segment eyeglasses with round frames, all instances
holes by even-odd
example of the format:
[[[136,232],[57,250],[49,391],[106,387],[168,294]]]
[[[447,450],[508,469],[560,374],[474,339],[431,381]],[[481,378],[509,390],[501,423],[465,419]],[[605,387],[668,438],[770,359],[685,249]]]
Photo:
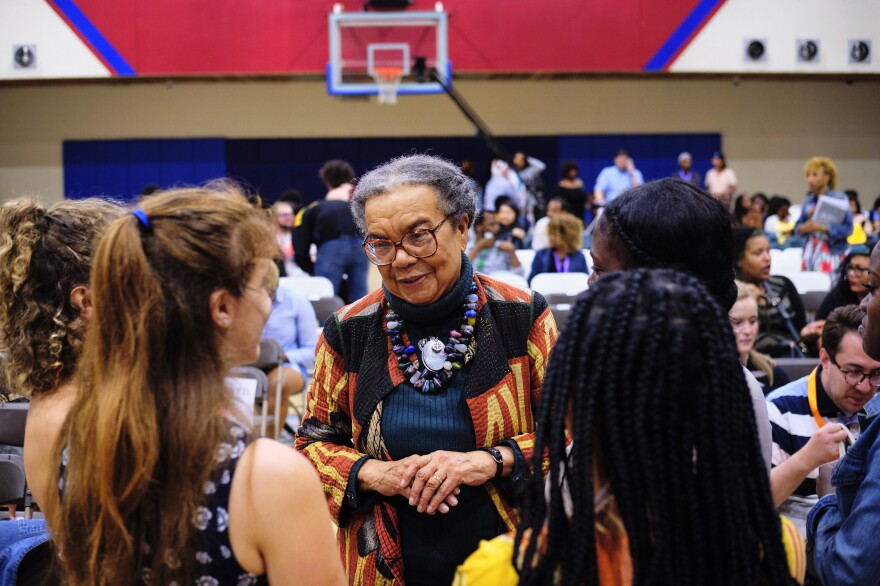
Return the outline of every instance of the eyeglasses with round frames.
[[[362,247],[366,253],[369,261],[378,266],[390,265],[395,260],[398,247],[403,249],[406,253],[415,258],[426,258],[435,254],[438,248],[438,244],[435,233],[447,220],[447,216],[431,229],[415,229],[403,236],[401,240],[396,243],[387,239],[374,239],[366,240],[362,243]]]
[[[837,367],[844,376],[846,383],[854,387],[860,385],[867,378],[872,387],[880,386],[880,370],[873,371],[869,373],[865,373],[857,370],[848,370],[843,368],[837,363],[835,358],[831,358],[831,362]]]

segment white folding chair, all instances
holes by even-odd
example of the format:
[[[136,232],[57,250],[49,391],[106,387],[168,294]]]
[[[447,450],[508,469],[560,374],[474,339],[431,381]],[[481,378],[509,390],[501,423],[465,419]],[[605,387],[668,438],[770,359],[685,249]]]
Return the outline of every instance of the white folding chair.
[[[536,291],[544,295],[554,294],[559,293],[571,296],[587,290],[589,276],[585,273],[541,273],[534,276],[531,283],[531,288]]]
[[[819,291],[826,292],[830,291],[831,285],[831,279],[828,274],[816,271],[800,271],[802,272],[791,273],[786,275],[794,284],[799,294],[803,294],[809,291]]]
[[[528,283],[525,278],[515,273],[507,271],[495,271],[489,275],[491,278],[523,289],[528,289]]]
[[[521,250],[516,250],[515,253],[520,263],[524,268],[526,275],[530,272],[536,252],[536,251],[529,249],[525,249]]]
[[[283,277],[279,279],[279,285],[287,288],[311,300],[315,300],[327,297],[333,297],[335,294],[331,281],[325,277],[315,276],[307,277]]]
[[[771,262],[771,267],[775,268],[782,265],[783,261],[782,257],[783,255],[783,249],[775,249],[771,248],[769,252],[770,252]]]
[[[774,256],[771,250],[771,270],[772,274],[777,274],[784,275],[790,278],[792,274],[801,272],[802,262],[802,250],[799,248],[789,248],[781,251],[777,260]]]

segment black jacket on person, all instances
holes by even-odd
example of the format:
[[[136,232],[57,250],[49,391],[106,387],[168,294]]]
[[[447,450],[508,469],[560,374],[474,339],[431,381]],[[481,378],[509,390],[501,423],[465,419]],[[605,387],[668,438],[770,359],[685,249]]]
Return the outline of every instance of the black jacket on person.
[[[338,200],[323,200],[313,204],[304,210],[297,222],[292,233],[292,237],[294,248],[294,260],[298,266],[310,274],[314,275],[314,266],[309,253],[311,243],[319,247],[324,243],[330,240],[336,239],[343,235],[359,235],[359,231],[352,217],[350,209],[350,202]]]

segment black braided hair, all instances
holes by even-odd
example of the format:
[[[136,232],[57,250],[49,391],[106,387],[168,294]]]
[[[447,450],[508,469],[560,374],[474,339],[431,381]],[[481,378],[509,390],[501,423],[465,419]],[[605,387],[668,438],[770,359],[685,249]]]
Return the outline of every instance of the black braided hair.
[[[734,278],[733,240],[729,213],[721,202],[701,189],[679,179],[668,178],[649,182],[624,192],[605,207],[599,229],[605,237],[617,237],[631,255],[624,267],[628,269],[642,267],[675,269],[698,277],[723,308],[729,309],[737,299]]]
[[[554,350],[547,370],[538,414],[533,469],[541,469],[543,456],[549,458],[549,481],[535,474],[525,497],[515,548],[519,553],[526,531],[532,535],[521,559],[537,561],[520,563],[521,584],[598,584],[596,551],[593,476],[594,459],[602,463],[629,540],[635,584],[722,585],[791,584],[780,526],[760,450],[751,400],[725,314],[701,282],[688,274],[665,269],[639,269],[609,274],[598,281],[579,299]],[[573,446],[566,457],[566,415],[570,417]],[[564,510],[564,484],[570,496],[571,511]],[[546,542],[534,538],[546,527]]]

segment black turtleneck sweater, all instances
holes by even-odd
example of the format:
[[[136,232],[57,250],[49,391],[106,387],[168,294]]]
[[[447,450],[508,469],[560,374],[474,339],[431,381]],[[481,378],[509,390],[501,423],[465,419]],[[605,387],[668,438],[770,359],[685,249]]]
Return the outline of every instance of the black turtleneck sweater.
[[[480,540],[494,538],[500,531],[497,513],[484,487],[461,486],[458,505],[445,514],[437,512],[432,516],[419,512],[402,497],[391,499],[397,508],[407,586],[451,584],[456,567],[477,549]],[[476,450],[475,432],[464,394],[465,384],[470,368],[467,364],[436,392],[428,394],[419,391],[407,381],[395,388],[383,401],[382,422],[382,436],[392,458],[396,460],[415,454],[426,454],[439,450],[466,452]],[[433,336],[445,342],[451,329],[459,329],[465,311],[462,306],[473,282],[473,270],[466,256],[462,255],[462,268],[460,280],[449,293],[435,303],[425,306],[413,306],[385,291],[386,297],[396,313],[402,318],[411,343],[418,348],[418,340]]]

